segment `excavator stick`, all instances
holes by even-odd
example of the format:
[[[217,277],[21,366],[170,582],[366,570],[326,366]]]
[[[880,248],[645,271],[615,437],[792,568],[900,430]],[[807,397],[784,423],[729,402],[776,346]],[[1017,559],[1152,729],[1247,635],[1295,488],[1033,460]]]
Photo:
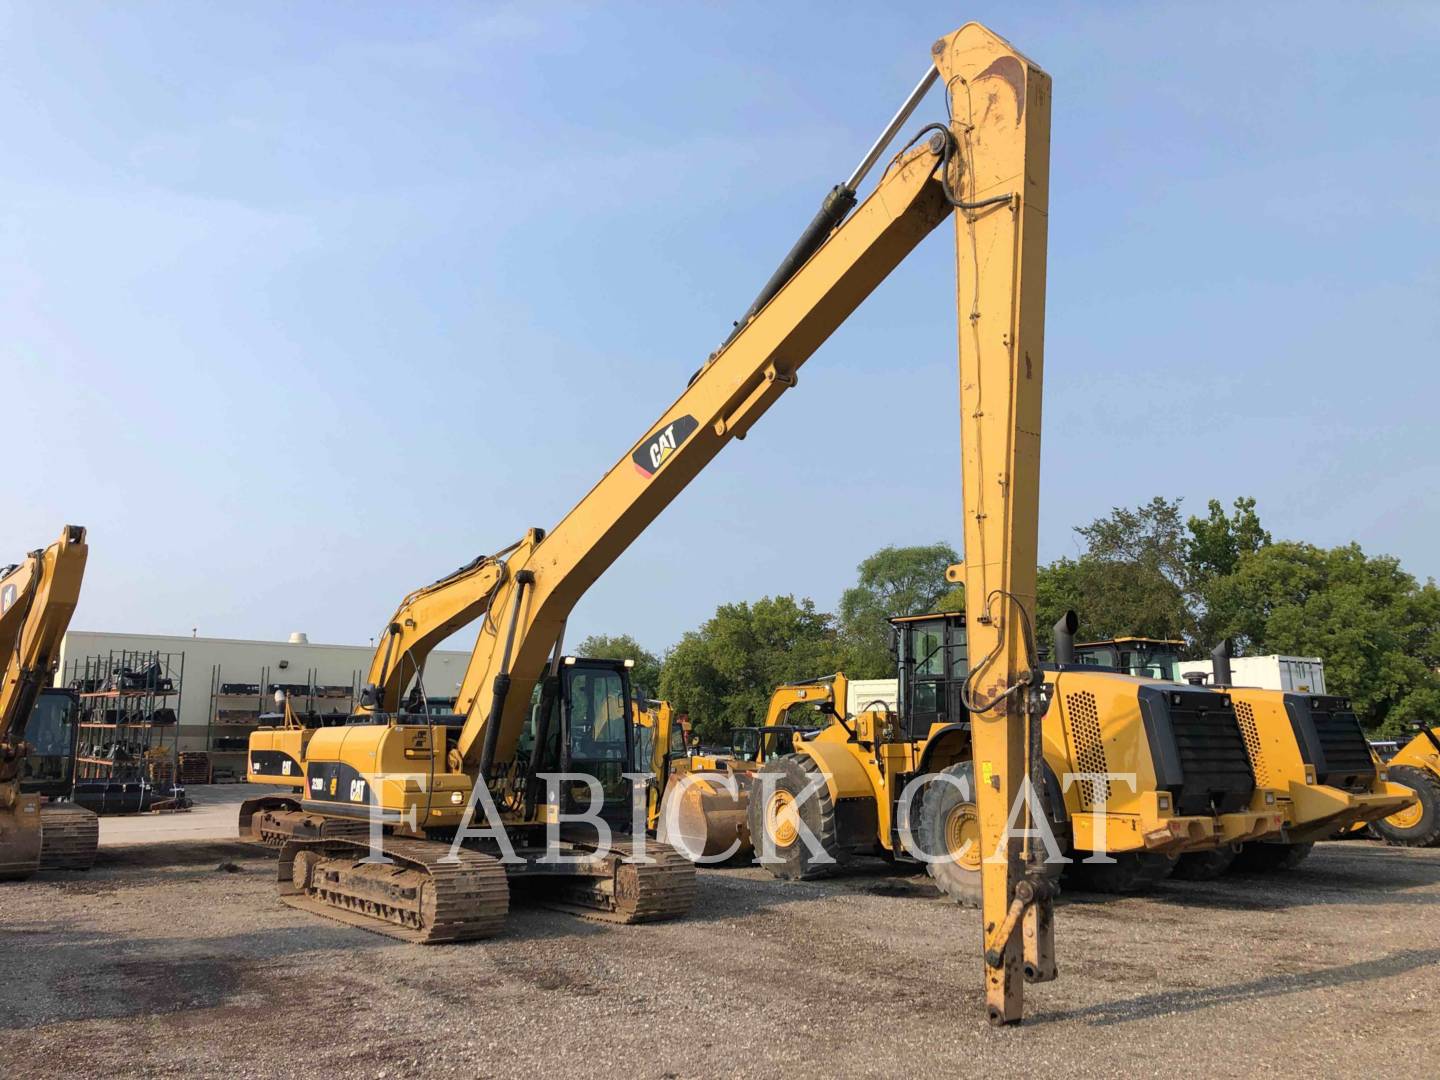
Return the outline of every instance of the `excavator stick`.
[[[951,576],[964,582],[972,673],[966,688],[970,708],[982,850],[982,917],[988,1017],[995,1024],[1018,1022],[1023,1014],[1023,976],[1040,981],[1055,977],[1050,883],[1022,860],[1022,847],[1007,831],[1010,811],[1040,767],[1038,679],[1033,630],[1038,535],[1039,467],[1051,88],[1048,75],[986,28],[972,22],[932,48],[959,144],[947,167],[956,224],[965,561]]]

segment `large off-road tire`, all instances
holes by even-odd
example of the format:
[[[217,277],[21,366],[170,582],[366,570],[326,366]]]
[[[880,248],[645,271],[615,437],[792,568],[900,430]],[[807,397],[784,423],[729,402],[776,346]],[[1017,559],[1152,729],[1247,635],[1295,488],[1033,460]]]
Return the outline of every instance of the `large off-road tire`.
[[[1291,870],[1299,866],[1310,855],[1315,842],[1299,843],[1256,842],[1243,843],[1241,850],[1232,864],[1233,871],[1240,873],[1266,873]]]
[[[961,906],[979,908],[982,902],[982,864],[983,858],[979,820],[975,802],[972,762],[963,762],[946,768],[942,773],[956,778],[958,782],[934,780],[925,785],[918,803],[918,823],[912,823],[916,841],[924,855],[942,860],[925,864],[928,874],[949,897]]]
[[[811,880],[836,872],[849,861],[849,851],[841,847],[833,801],[818,765],[808,754],[793,754],[770,760],[757,775],[751,793],[748,817],[750,835],[758,860],[773,876],[786,880]],[[816,858],[790,815],[796,815],[815,837],[826,859]],[[813,785],[814,790],[802,799],[802,794]]]
[[[1177,857],[1149,852],[1122,852],[1109,855],[1115,862],[1107,863],[1088,863],[1082,860],[1090,857],[1090,852],[1076,851],[1073,855],[1074,861],[1068,866],[1068,875],[1077,889],[1108,894],[1131,894],[1146,891],[1170,875],[1177,861]]]
[[[1427,847],[1440,845],[1440,778],[1427,769],[1407,766],[1389,768],[1389,780],[1415,790],[1418,801],[1415,806],[1374,822],[1369,826],[1376,837],[1393,846]]]
[[[984,853],[975,798],[973,763],[966,761],[946,768],[943,773],[955,780],[933,780],[924,786],[912,812],[911,828],[914,840],[926,856],[940,857],[942,861],[925,863],[928,874],[949,897],[961,906],[977,908],[982,904],[982,862]],[[1050,826],[1062,857],[1069,854],[1068,830],[1051,820]],[[1064,861],[1046,862],[1042,865],[1044,875],[1057,884],[1065,866]],[[1049,850],[1045,849],[1041,857],[1049,857]],[[1043,848],[1042,840],[1031,841]]]
[[[1238,846],[1228,844],[1209,850],[1183,853],[1177,861],[1171,875],[1174,879],[1192,881],[1208,881],[1217,879],[1227,872],[1238,855]]]

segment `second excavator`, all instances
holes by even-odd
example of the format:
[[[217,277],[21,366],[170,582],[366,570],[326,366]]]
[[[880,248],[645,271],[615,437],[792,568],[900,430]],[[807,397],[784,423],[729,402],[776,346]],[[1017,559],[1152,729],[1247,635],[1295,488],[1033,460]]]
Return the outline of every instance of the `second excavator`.
[[[0,681],[0,880],[25,879],[41,868],[86,869],[92,864],[98,840],[98,821],[93,813],[73,806],[46,803],[42,795],[46,775],[32,775],[40,760],[26,734],[33,728],[60,736],[64,752],[58,756],[69,762],[72,696],[48,692],[59,662],[60,646],[78,600],[88,552],[85,528],[67,524],[55,544],[29,553],[23,562],[0,570],[0,656],[4,659]]]

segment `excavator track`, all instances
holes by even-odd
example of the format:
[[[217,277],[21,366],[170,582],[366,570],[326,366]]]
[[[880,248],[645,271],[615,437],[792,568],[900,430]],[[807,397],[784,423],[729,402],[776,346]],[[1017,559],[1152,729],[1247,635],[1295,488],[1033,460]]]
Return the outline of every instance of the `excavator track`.
[[[278,851],[289,840],[368,839],[368,826],[364,821],[331,817],[302,811],[290,800],[276,800],[273,804],[263,799],[243,804],[240,815],[239,835],[242,840]]]
[[[289,840],[280,848],[279,877],[281,898],[286,904],[371,931],[416,944],[452,943],[494,936],[503,925],[509,906],[509,889],[504,867],[496,858],[463,849],[456,851],[457,861],[446,861],[451,847],[441,842],[385,837],[382,850],[391,863],[369,862],[370,848],[366,842],[346,839]]]
[[[98,847],[98,815],[81,807],[70,805],[45,805],[41,807],[41,833],[40,870],[87,871],[93,867]]]
[[[694,864],[667,845],[651,842],[644,846],[650,862],[633,861],[635,842],[619,841],[612,845],[610,856],[614,871],[609,878],[582,878],[564,883],[542,901],[546,906],[572,913],[589,920],[625,924],[655,922],[684,917],[692,908],[697,890]]]

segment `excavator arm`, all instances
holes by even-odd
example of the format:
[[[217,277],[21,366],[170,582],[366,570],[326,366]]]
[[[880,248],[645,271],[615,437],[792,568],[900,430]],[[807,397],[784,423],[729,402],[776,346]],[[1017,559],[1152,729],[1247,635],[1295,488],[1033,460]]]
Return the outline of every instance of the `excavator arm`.
[[[58,662],[60,645],[78,600],[88,550],[83,527],[66,526],[57,542],[28,556],[23,568],[0,581],[0,607],[4,607],[0,644],[5,646],[5,668],[0,683],[0,747],[18,747],[39,691],[51,681]],[[4,765],[0,765],[0,784],[9,779]],[[12,600],[6,601],[11,586],[17,588]]]
[[[911,102],[937,78],[945,87],[950,123],[932,125],[891,164],[870,196],[787,277],[784,266],[738,332],[701,369],[678,398],[550,534],[533,528],[514,549],[461,687],[457,708],[469,716],[456,748],[465,767],[477,766],[483,783],[512,755],[531,696],[569,612],[590,585],[730,441],[741,437],[794,384],[801,366],[887,275],[941,222],[954,218],[956,240],[966,562],[951,575],[965,582],[972,655],[980,657],[969,685],[979,809],[986,852],[1000,852],[1003,871],[985,873],[984,910],[987,995],[993,1023],[1019,1019],[1022,976],[1037,981],[1055,977],[1049,899],[1039,874],[1027,871],[1025,848],[1007,836],[1006,821],[1023,782],[1042,766],[1038,717],[1043,708],[1031,616],[1034,612],[1051,92],[1049,76],[990,31],[973,22],[933,45],[933,65]],[[822,232],[827,218],[856,186],[851,182],[834,192],[811,230]]]
[[[446,750],[443,803],[458,803],[462,779],[502,790],[509,779],[534,688],[550,663],[557,664],[565,620],[586,590],[730,441],[741,438],[796,380],[800,367],[899,263],[943,221],[956,221],[966,565],[953,571],[966,582],[972,656],[980,656],[970,688],[983,844],[1003,857],[985,866],[983,919],[990,1016],[997,1023],[1019,1019],[1022,922],[1024,976],[1037,981],[1054,977],[1048,894],[1022,848],[1004,838],[1008,809],[1039,761],[1039,687],[1028,621],[1034,599],[1050,91],[1049,76],[984,27],[973,22],[935,43],[925,76],[846,182],[837,186],[727,341],[691,378],[688,385],[552,531],[532,528],[510,548],[406,599],[377,651],[366,708],[389,713],[435,643],[470,620],[482,621],[456,703],[464,725]],[[889,146],[925,92],[937,82],[944,88],[948,122],[927,125],[890,161],[870,196],[855,207],[859,185]],[[377,766],[385,736],[324,731],[311,744]],[[312,763],[311,789],[334,788],[349,762],[328,759]],[[428,731],[407,733],[406,761],[431,754]],[[427,815],[444,815],[427,800]]]

